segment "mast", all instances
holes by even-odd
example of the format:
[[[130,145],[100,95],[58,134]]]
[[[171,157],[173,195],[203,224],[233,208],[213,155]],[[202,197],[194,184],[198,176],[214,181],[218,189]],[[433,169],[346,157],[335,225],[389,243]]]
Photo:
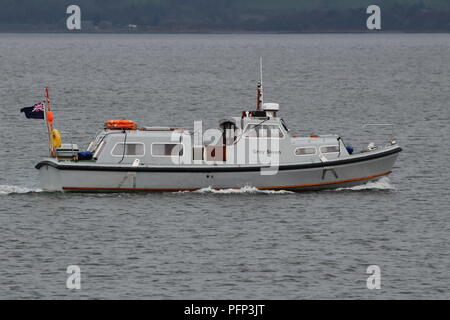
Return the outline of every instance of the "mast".
[[[263,103],[263,85],[262,66],[262,57],[260,57],[260,81],[258,82],[257,89],[257,101],[256,110],[261,110]]]
[[[45,89],[46,96],[45,94],[44,113],[44,120],[46,124],[48,137],[49,143],[49,154],[52,158],[54,155],[54,150],[52,145],[51,134],[52,128],[47,118],[47,112],[51,110],[51,105],[48,88]]]
[[[260,79],[261,89],[260,96],[261,106],[262,108],[263,102],[263,95],[264,97],[263,88],[263,70],[262,61],[262,57],[260,57]]]
[[[256,106],[256,110],[258,111],[260,110],[261,100],[261,85],[258,81],[257,88],[257,95]]]

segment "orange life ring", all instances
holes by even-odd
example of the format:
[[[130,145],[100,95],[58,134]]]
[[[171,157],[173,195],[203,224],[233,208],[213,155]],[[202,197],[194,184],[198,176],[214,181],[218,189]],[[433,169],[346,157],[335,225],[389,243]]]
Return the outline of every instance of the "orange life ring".
[[[136,130],[137,128],[137,124],[135,121],[129,120],[109,120],[105,122],[105,129],[118,130]]]

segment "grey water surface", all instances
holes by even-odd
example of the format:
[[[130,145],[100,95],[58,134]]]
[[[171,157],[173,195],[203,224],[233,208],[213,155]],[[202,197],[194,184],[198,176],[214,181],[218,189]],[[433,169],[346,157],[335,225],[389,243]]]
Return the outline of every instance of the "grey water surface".
[[[170,35],[27,34],[0,34],[0,85],[2,120],[0,146],[0,299],[67,299],[314,299],[339,298],[383,299],[449,299],[450,279],[449,149],[450,91],[450,35],[444,34]],[[40,192],[35,164],[46,155],[47,140],[43,121],[27,119],[18,110],[42,100],[45,86],[49,86],[54,105],[55,127],[62,131],[63,142],[74,142],[84,147],[107,119],[132,119],[143,125],[193,127],[194,120],[204,120],[204,127],[216,127],[218,119],[254,108],[260,56],[264,59],[265,100],[280,103],[282,116],[294,134],[339,133],[347,144],[358,145],[366,142],[364,124],[394,124],[394,134],[403,149],[390,178],[359,188],[307,193],[240,191],[127,194],[73,194]],[[369,290],[366,285],[368,265],[378,265],[381,269],[381,290]],[[81,269],[81,290],[68,290],[66,267],[77,264]],[[372,135],[391,135],[390,128],[375,127]]]

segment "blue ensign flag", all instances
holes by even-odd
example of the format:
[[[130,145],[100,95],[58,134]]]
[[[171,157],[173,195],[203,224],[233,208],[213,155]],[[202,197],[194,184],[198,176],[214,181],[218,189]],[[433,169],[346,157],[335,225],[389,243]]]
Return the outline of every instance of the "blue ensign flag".
[[[26,117],[28,118],[39,119],[44,119],[44,104],[41,102],[38,103],[30,107],[27,107],[20,109],[20,112],[24,112]]]

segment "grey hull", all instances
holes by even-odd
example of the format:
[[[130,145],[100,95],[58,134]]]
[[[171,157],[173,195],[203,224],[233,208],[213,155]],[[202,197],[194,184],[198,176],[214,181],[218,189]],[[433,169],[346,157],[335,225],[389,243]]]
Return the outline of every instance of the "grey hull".
[[[320,163],[279,166],[275,174],[262,174],[261,167],[239,166],[207,166],[138,167],[124,166],[86,165],[81,163],[73,164],[63,164],[49,160],[41,162],[36,166],[40,172],[41,187],[48,191],[99,192],[167,191],[195,190],[210,187],[216,189],[241,188],[247,186],[255,187],[259,189],[288,190],[300,191],[305,190],[317,190],[353,186],[366,183],[390,174],[401,148],[397,147],[388,151],[362,154],[350,159]]]

